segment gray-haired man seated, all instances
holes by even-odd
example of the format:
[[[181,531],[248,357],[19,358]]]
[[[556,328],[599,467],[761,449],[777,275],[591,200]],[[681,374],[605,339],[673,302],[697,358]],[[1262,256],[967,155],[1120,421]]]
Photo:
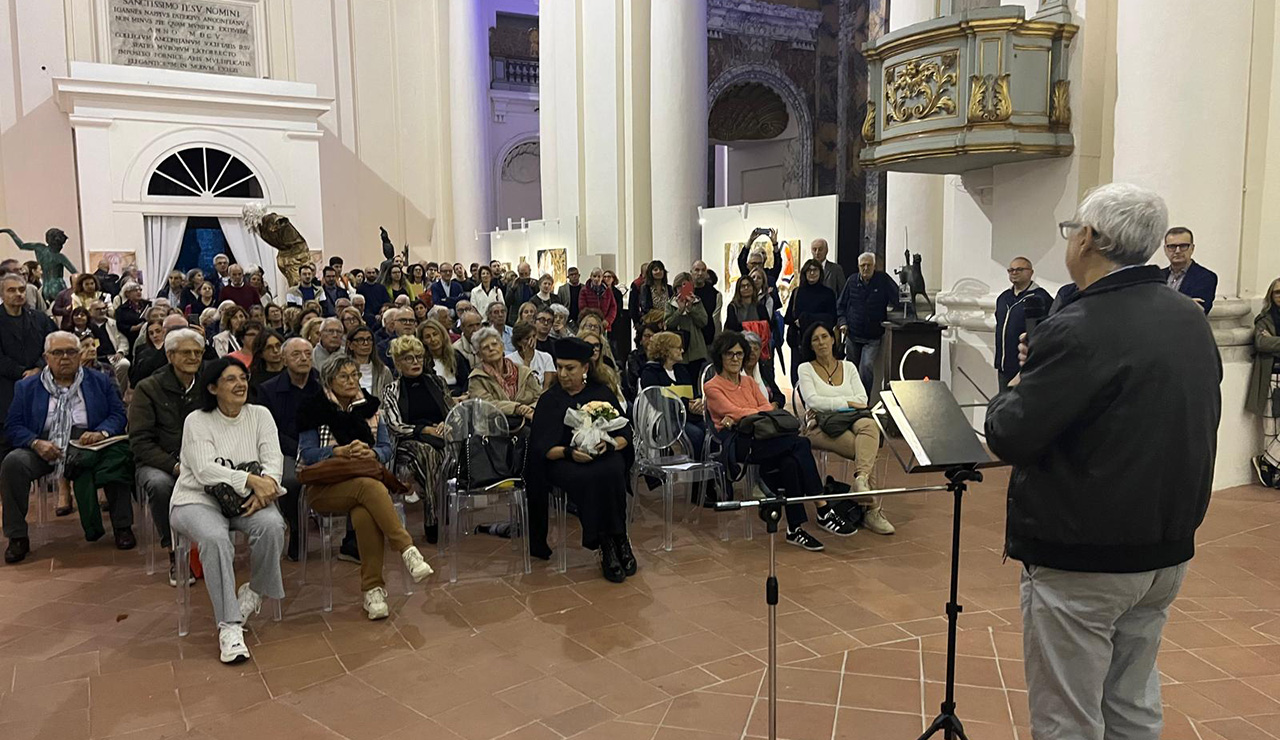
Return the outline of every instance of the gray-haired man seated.
[[[130,443],[136,466],[135,474],[138,494],[147,497],[163,547],[170,550],[169,582],[172,587],[177,585],[169,522],[169,507],[173,489],[180,470],[179,460],[185,418],[199,406],[201,396],[196,380],[202,367],[205,343],[200,334],[190,329],[179,329],[170,332],[165,338],[164,347],[168,364],[136,385],[128,413]]]

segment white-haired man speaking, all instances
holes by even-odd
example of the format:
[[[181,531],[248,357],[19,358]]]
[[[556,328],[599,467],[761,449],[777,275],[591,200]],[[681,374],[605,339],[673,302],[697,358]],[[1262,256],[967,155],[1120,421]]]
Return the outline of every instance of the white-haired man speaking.
[[[1029,334],[1022,370],[989,406],[984,427],[991,450],[1013,465],[1008,494],[1005,547],[1009,556],[1024,563],[1021,588],[1025,662],[1033,738],[1037,740],[1158,740],[1162,724],[1159,678],[1155,663],[1165,620],[1194,552],[1194,537],[1209,503],[1221,406],[1219,353],[1201,308],[1169,288],[1157,267],[1146,265],[1167,229],[1167,209],[1159,195],[1136,186],[1110,183],[1087,194],[1074,219],[1059,226],[1067,241],[1066,266],[1079,291]]]

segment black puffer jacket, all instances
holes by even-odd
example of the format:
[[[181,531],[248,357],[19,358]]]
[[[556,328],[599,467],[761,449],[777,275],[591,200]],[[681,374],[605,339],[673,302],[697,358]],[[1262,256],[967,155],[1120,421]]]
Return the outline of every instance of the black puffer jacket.
[[[1034,330],[1019,384],[991,400],[984,425],[991,450],[1014,466],[1009,486],[1006,531],[1007,554],[1025,563],[1072,571],[1124,573],[1148,571],[1183,563],[1194,555],[1194,536],[1209,503],[1221,409],[1221,360],[1202,309],[1167,287],[1155,266],[1139,266],[1112,273],[1079,292]]]

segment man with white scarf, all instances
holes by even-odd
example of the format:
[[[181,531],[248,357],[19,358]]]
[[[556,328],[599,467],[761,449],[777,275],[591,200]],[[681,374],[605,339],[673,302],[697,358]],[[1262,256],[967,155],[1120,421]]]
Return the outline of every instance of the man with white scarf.
[[[46,336],[44,346],[45,369],[17,383],[5,424],[13,448],[0,463],[0,494],[3,511],[3,531],[9,541],[5,554],[5,563],[21,562],[30,551],[27,523],[28,497],[31,483],[51,473],[62,476],[69,444],[74,440],[82,445],[90,445],[125,432],[126,415],[122,400],[105,374],[83,369],[80,365],[80,349],[78,339],[70,332],[58,331]],[[106,487],[116,547],[122,550],[132,549],[136,544],[132,526],[133,515],[128,486],[112,485]]]

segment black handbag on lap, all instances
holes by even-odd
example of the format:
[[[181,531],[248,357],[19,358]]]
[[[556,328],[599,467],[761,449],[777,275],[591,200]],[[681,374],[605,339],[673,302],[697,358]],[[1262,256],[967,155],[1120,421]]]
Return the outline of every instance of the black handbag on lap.
[[[224,483],[205,487],[205,492],[216,500],[221,512],[226,518],[230,519],[243,515],[243,507],[247,499],[229,485]],[[236,470],[246,472],[252,475],[262,475],[263,469],[261,463],[257,461],[249,461],[232,467]]]
[[[768,411],[752,414],[742,418],[735,425],[736,430],[756,440],[766,440],[788,435],[798,435],[800,430],[800,422],[795,416],[783,410],[774,409]]]

